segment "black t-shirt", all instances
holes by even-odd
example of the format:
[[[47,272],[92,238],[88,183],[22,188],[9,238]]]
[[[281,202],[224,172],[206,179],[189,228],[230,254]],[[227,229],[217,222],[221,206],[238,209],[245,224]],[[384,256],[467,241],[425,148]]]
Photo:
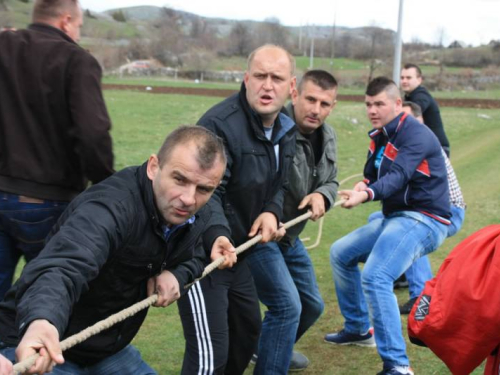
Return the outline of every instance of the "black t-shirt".
[[[321,158],[323,151],[323,134],[321,128],[317,128],[313,133],[309,134],[303,134],[303,136],[307,139],[308,139],[311,144],[314,153],[315,165],[317,165]]]

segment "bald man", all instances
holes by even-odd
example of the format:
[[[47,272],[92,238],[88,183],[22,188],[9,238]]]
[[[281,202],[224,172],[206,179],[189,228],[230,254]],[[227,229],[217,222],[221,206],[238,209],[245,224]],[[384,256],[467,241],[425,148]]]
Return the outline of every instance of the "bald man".
[[[293,57],[283,48],[272,45],[264,45],[251,53],[248,59],[248,66],[240,92],[215,105],[197,122],[224,139],[228,161],[224,179],[209,203],[213,210],[212,225],[205,234],[204,239],[207,247],[215,243],[240,245],[259,233],[263,236],[262,243],[278,239],[278,225],[282,217],[285,184],[287,172],[292,161],[295,147],[295,126],[292,120],[280,112],[295,85],[294,69],[295,65]],[[237,265],[228,270],[218,270],[195,285],[178,303],[186,340],[186,350],[181,374],[242,374],[256,349],[261,325],[260,309],[255,286],[244,254],[239,256]]]

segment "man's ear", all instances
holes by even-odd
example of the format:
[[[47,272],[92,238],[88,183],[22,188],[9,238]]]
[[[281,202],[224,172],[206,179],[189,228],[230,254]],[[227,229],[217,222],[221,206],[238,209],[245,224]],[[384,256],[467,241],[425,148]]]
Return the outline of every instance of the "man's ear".
[[[160,169],[159,162],[157,155],[153,154],[149,157],[147,165],[147,174],[148,178],[152,181],[156,176]]]
[[[292,89],[291,94],[291,98],[293,106],[296,106],[298,100],[299,94],[297,89],[296,87]]]
[[[69,30],[69,26],[68,26],[72,20],[72,17],[70,13],[64,13],[59,19],[59,29],[63,31],[63,32],[67,34]]]
[[[296,76],[294,76],[293,78],[292,76],[290,90],[290,95],[292,95],[292,93],[295,89],[296,91],[297,86],[296,81]]]

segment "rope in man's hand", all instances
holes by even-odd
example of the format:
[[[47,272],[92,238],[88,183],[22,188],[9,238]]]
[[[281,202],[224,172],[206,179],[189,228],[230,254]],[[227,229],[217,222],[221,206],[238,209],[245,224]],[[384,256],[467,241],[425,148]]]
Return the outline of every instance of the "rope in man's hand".
[[[108,328],[134,315],[138,312],[151,306],[157,302],[158,298],[158,294],[154,294],[149,297],[103,320],[98,322],[93,325],[74,335],[67,338],[60,342],[61,350],[64,351],[78,344]],[[14,374],[22,374],[29,370],[34,364],[36,360],[40,355],[37,353],[14,365]],[[192,283],[185,286],[187,288],[208,275],[220,266],[224,261],[226,257],[220,257],[208,265],[205,269],[201,277],[197,279]],[[237,255],[247,250],[262,240],[262,236],[259,234],[235,249]],[[311,217],[312,213],[310,211],[284,224],[284,228],[287,229]],[[345,200],[340,200],[334,204],[334,207],[342,204]]]

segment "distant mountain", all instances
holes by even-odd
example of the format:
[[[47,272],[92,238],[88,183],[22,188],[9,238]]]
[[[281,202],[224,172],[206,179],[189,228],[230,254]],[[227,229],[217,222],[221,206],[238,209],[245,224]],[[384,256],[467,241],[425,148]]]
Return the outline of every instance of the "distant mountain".
[[[101,12],[110,16],[114,13],[121,11],[123,12],[127,20],[136,21],[153,21],[159,18],[161,14],[162,8],[155,6],[132,6],[134,7],[118,8],[108,10]]]
[[[250,20],[238,20],[219,18],[213,18],[200,16],[193,13],[172,9],[181,19],[183,24],[192,24],[195,22],[202,21],[208,23],[212,29],[216,30],[221,37],[227,36],[236,23],[243,23],[251,27],[255,27],[263,22]],[[107,10],[103,13],[110,16],[119,11],[122,11],[128,21],[153,22],[159,18],[164,10],[172,8],[152,6],[135,6],[133,7],[118,8]],[[374,27],[365,27],[353,28],[337,26],[335,31],[338,37],[348,33],[353,39],[367,39],[370,32]],[[304,36],[309,36],[311,32],[315,38],[322,39],[331,39],[333,27],[331,26],[315,26],[309,29],[305,26],[302,27],[302,32]],[[299,35],[301,27],[282,25],[295,35]],[[394,37],[396,33],[392,30],[386,29],[380,29],[389,37]]]

